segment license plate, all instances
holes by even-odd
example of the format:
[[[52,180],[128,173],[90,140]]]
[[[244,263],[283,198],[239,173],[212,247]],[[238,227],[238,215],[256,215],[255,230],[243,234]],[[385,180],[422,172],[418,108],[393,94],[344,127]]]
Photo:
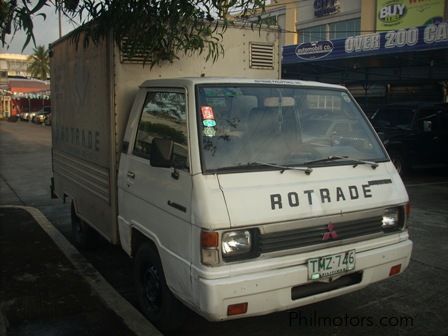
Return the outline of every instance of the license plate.
[[[347,272],[355,268],[355,250],[351,250],[346,252],[310,259],[307,261],[308,267],[308,279],[315,280]]]

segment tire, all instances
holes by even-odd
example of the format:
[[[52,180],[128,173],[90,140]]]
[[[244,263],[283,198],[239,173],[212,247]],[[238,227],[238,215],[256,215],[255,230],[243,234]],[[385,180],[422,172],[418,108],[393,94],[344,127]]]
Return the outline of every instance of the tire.
[[[159,255],[153,245],[149,243],[143,243],[139,248],[134,258],[134,282],[140,307],[143,314],[160,329],[166,332],[178,330],[184,323],[187,311],[183,304],[176,299],[168,287],[165,278]]]
[[[98,237],[96,231],[90,227],[87,223],[77,216],[76,212],[72,203],[71,213],[72,235],[75,244],[78,248],[83,249],[92,249],[96,246]]]

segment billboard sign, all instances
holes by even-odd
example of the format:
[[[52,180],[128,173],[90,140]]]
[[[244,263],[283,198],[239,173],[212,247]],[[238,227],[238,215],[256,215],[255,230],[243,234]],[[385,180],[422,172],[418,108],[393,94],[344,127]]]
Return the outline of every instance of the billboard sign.
[[[314,0],[314,13],[316,17],[321,17],[330,15],[338,13],[340,11],[340,7],[339,0]]]
[[[445,8],[445,0],[377,0],[376,15],[376,30],[379,31],[394,29],[398,29],[415,27],[443,21],[443,17]]]
[[[448,22],[441,22],[441,23],[412,28],[387,31],[348,37],[343,39],[338,39],[330,41],[322,41],[311,43],[303,43],[298,45],[284,46],[282,64],[289,64],[313,61],[318,61],[331,60],[354,57],[383,55],[402,52],[413,52],[431,50],[444,49],[448,48]]]

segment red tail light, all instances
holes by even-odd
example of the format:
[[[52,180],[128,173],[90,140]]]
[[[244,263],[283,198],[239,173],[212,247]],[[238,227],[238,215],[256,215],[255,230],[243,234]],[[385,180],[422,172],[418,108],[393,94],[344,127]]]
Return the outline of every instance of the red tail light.
[[[399,265],[396,265],[392,267],[391,268],[389,274],[389,276],[392,276],[400,273],[401,269],[401,264],[397,264]]]
[[[227,315],[229,316],[243,314],[247,312],[248,304],[247,302],[243,303],[242,303],[230,305],[228,306]]]

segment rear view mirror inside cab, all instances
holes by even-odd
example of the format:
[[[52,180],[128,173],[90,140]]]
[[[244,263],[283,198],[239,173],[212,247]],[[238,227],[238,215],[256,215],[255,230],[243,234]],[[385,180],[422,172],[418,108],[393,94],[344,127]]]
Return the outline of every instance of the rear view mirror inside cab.
[[[290,107],[295,106],[295,99],[292,97],[268,97],[264,99],[264,106],[267,107]]]

